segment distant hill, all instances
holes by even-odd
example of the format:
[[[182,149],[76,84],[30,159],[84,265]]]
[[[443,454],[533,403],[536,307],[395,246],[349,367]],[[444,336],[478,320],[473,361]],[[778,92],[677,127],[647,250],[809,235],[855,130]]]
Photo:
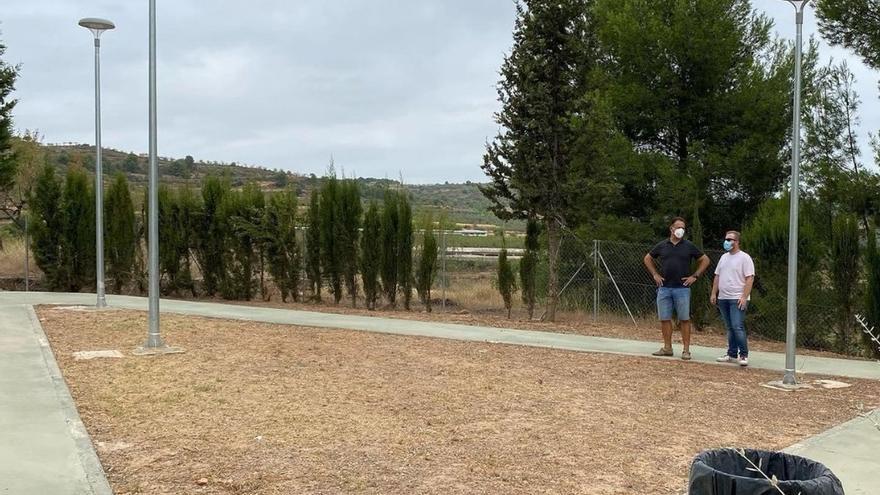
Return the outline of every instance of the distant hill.
[[[304,202],[313,188],[320,187],[323,178],[313,175],[302,175],[287,171],[269,169],[264,167],[212,161],[201,161],[189,156],[182,158],[159,157],[160,182],[174,186],[187,186],[197,187],[207,175],[227,176],[235,188],[250,182],[256,182],[265,190],[279,190],[291,185]],[[480,192],[477,183],[468,182],[422,185],[404,185],[410,194],[417,215],[430,212],[436,217],[444,214],[450,221],[465,225],[482,226],[496,226],[502,223],[488,210],[490,203]],[[148,158],[146,154],[136,154],[104,147],[102,161],[105,179],[109,181],[118,172],[123,172],[134,187],[145,187],[148,182]],[[95,146],[84,144],[66,143],[44,145],[48,161],[62,173],[72,164],[78,163],[91,173],[95,170]],[[380,200],[385,189],[400,187],[399,182],[387,179],[357,178],[364,198]],[[511,222],[505,227],[514,230],[524,229],[520,222]]]

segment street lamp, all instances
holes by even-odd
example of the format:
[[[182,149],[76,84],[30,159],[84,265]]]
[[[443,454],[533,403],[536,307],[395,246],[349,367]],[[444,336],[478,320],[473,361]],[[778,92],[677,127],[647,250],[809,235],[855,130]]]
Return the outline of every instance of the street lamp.
[[[103,32],[115,28],[114,23],[108,20],[97,18],[84,18],[79,21],[79,25],[90,30],[94,36],[95,56],[95,121],[96,143],[96,173],[95,177],[96,215],[96,287],[97,297],[96,308],[106,308],[104,267],[103,238],[103,188],[101,131],[100,82],[100,37]]]
[[[785,371],[782,384],[789,386],[797,385],[795,366],[797,314],[797,273],[798,251],[798,210],[799,188],[800,136],[802,50],[802,32],[804,11],[810,0],[786,0],[794,6],[796,11],[796,23],[797,27],[795,49],[794,95],[792,143],[792,153],[790,199],[789,253],[788,264],[787,318]]]
[[[167,346],[161,338],[159,320],[159,257],[158,208],[158,191],[159,183],[157,145],[156,49],[156,9],[155,0],[149,0],[149,170],[148,221],[148,276],[149,280],[148,309],[148,337],[146,343],[133,352],[137,355],[157,355],[178,353],[185,352],[179,348]]]

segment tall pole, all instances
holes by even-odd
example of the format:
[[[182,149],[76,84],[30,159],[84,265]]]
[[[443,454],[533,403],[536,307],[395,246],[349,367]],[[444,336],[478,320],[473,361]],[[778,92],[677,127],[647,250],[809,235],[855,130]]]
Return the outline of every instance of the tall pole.
[[[149,191],[148,212],[149,216],[148,225],[149,281],[149,323],[148,338],[144,347],[148,349],[155,349],[165,347],[160,334],[159,309],[159,274],[158,251],[159,247],[158,230],[158,187],[157,128],[156,65],[156,9],[155,0],[149,0]]]
[[[100,38],[97,34],[94,39],[95,53],[95,105],[96,161],[95,189],[96,205],[96,288],[97,296],[96,307],[100,309],[107,307],[105,292],[104,255],[103,216],[103,183],[101,129],[101,105],[100,82]]]
[[[785,373],[783,379],[783,385],[796,385],[796,352],[797,306],[798,219],[799,183],[801,87],[802,41],[803,13],[808,1],[795,1],[789,0],[796,9],[796,21],[797,29],[795,47],[794,101],[793,116],[792,147],[791,182],[790,191],[790,211],[787,312],[786,351]]]

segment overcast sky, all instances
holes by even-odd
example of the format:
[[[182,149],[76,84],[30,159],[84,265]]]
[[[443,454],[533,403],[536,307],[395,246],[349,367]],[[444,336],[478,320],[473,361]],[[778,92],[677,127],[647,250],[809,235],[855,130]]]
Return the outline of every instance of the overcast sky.
[[[294,2],[283,0],[180,0],[158,2],[159,155],[252,164],[304,173],[323,174],[331,157],[349,175],[396,178],[401,174],[409,183],[483,181],[480,165],[485,142],[497,133],[491,116],[498,106],[494,89],[503,55],[510,49],[514,14],[514,0],[301,0]],[[39,129],[48,143],[72,141],[90,143],[94,141],[93,53],[90,33],[76,25],[81,17],[104,17],[116,22],[117,29],[104,35],[102,45],[103,145],[141,153],[147,151],[147,1],[113,0],[4,0],[0,20],[0,38],[7,46],[6,61],[23,66],[15,95],[20,101],[14,113],[16,129]],[[880,74],[870,71],[846,51],[824,47],[824,55],[849,59],[863,102],[860,140],[867,154],[868,132],[880,131],[880,101],[876,84]],[[774,17],[781,36],[794,37],[793,7],[781,0],[752,0],[756,7]],[[805,34],[818,33],[812,11],[807,16]]]

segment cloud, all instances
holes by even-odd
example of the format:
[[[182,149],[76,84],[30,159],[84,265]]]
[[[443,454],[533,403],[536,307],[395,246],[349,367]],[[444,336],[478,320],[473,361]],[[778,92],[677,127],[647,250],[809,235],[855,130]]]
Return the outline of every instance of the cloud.
[[[497,108],[495,85],[503,55],[509,50],[515,13],[513,0],[378,1],[338,0],[334,2],[262,0],[179,1],[158,3],[159,153],[164,156],[192,155],[199,159],[243,162],[305,173],[324,173],[331,153],[339,166],[362,176],[397,177],[400,172],[410,182],[485,180],[480,168],[485,142],[497,133],[492,117]],[[147,3],[106,0],[4,0],[0,38],[8,47],[6,60],[23,65],[16,95],[21,101],[15,112],[17,128],[39,128],[49,141],[93,141],[93,54],[89,33],[75,24],[80,17],[99,16],[114,20],[118,29],[105,34],[102,43],[103,138],[106,146],[139,152],[147,150]],[[868,130],[880,129],[880,107],[876,85],[877,76],[841,50],[829,50],[836,58],[849,57],[860,82],[864,119],[860,141],[866,143]],[[757,3],[775,18],[783,36],[793,36],[793,15],[788,4]],[[807,32],[815,32],[815,22],[808,16]]]

